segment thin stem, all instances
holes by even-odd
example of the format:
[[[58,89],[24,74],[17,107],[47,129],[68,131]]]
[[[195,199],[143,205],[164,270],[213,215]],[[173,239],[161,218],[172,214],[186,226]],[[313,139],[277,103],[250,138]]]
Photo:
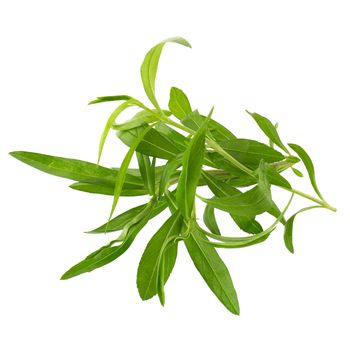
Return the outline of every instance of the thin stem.
[[[335,212],[337,211],[337,209],[327,203],[326,201],[318,199],[301,191],[294,189],[282,188],[288,191],[296,194],[300,196],[310,200],[321,205],[323,207]]]

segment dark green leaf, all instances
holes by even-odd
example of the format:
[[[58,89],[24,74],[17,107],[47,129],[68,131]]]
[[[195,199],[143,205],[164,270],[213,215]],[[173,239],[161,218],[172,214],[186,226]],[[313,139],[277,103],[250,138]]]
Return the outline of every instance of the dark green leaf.
[[[236,139],[236,137],[226,128],[223,125],[212,119],[208,123],[208,133],[214,140],[219,141],[227,141]],[[182,124],[195,131],[200,127],[205,120],[206,117],[202,115],[196,110],[186,115],[186,116],[182,121],[181,119]]]
[[[234,196],[241,193],[239,190],[228,184],[224,182],[220,181],[206,172],[202,172],[202,175],[213,194],[218,197],[223,197]],[[246,232],[253,234],[256,234],[262,231],[261,225],[256,221],[254,216],[238,216],[230,213],[230,215],[234,221],[235,221],[239,228]]]
[[[160,56],[165,43],[171,42],[183,45],[189,47],[191,47],[189,43],[185,39],[178,37],[173,37],[175,38],[170,38],[163,41],[149,50],[145,57],[141,67],[141,75],[144,89],[148,97],[152,103],[156,108],[160,110],[160,108],[155,96],[155,82],[158,66]]]
[[[315,191],[322,200],[323,198],[318,188],[316,183],[314,167],[313,163],[311,159],[305,150],[300,146],[296,144],[289,143],[288,145],[296,152],[301,159],[304,164],[309,176],[310,180],[311,183]]]
[[[292,195],[283,211],[279,215],[276,220],[270,227],[265,230],[260,232],[254,236],[242,237],[236,237],[220,236],[207,232],[200,228],[199,229],[206,235],[212,238],[222,242],[214,242],[205,240],[204,242],[218,248],[241,248],[260,243],[266,240],[272,231],[276,228],[277,224],[281,221],[284,215],[288,209],[292,201],[294,194]]]
[[[107,223],[91,231],[86,233],[95,233],[93,234],[111,232],[122,230],[127,224],[130,221],[146,208],[147,204],[148,203],[141,205],[128,210],[112,219]],[[156,202],[149,215],[149,220],[161,213],[167,206],[167,201],[163,198]]]
[[[52,156],[43,154],[21,151],[10,152],[13,157],[37,169],[50,174],[61,177],[81,182],[100,185],[114,186],[116,179],[119,175],[119,169],[111,169],[100,166],[96,164],[79,160]],[[143,186],[142,178],[126,173],[125,183],[132,185]]]
[[[189,114],[192,111],[190,103],[187,97],[184,92],[180,89],[175,87],[172,87],[170,91],[169,109],[174,116],[180,120],[184,119],[188,113]]]
[[[113,241],[108,245],[101,248],[87,256],[84,260],[75,265],[71,268],[65,273],[63,275],[60,279],[68,279],[74,277],[83,273],[90,272],[107,264],[113,261],[123,254],[131,245],[134,240],[139,232],[146,224],[150,218],[149,216],[154,206],[154,202],[150,202],[143,210],[143,217],[136,223],[130,229],[127,236],[124,240],[120,245],[116,246],[111,245]]]
[[[178,212],[176,212],[165,222],[148,243],[140,261],[137,274],[137,287],[142,300],[146,300],[152,298],[157,292],[157,278],[159,271],[162,254],[164,254],[164,284],[167,280],[175,264],[177,252],[177,243],[173,243],[166,249],[165,249],[171,238],[179,235],[182,223],[182,219]]]
[[[206,153],[206,157],[212,164],[213,165],[208,164],[208,166],[211,166],[217,169],[221,169],[227,171],[231,175],[238,178],[244,177],[242,178],[246,179],[247,175],[247,174],[241,170],[231,163],[219,153],[210,151]],[[257,181],[253,178],[252,178],[250,180],[253,184]],[[248,175],[250,178],[251,176]]]
[[[189,236],[185,241],[186,247],[197,269],[211,290],[228,310],[235,314],[239,315],[239,305],[236,293],[228,270],[224,263],[216,251],[215,248],[205,243],[206,237],[200,230],[194,226]]]
[[[269,210],[273,205],[271,197],[270,187],[268,182],[266,178],[266,172],[265,167],[263,161],[260,166],[259,181],[257,186],[250,190],[233,196],[210,199],[201,198],[203,201],[221,210],[226,211],[234,215],[241,216],[252,216],[256,215],[261,214]]]
[[[180,211],[185,218],[189,218],[191,217],[195,199],[196,189],[200,176],[204,157],[205,143],[207,124],[208,123],[203,123],[201,127],[197,131],[189,144],[187,149],[184,153],[182,165],[182,171],[178,183],[176,194],[176,201]],[[207,120],[207,122],[210,120],[210,115]]]
[[[288,154],[289,154],[289,150],[285,147],[280,138],[276,128],[272,122],[268,119],[256,113],[252,113],[248,111],[246,111],[247,113],[251,115],[256,122],[260,128],[270,140],[271,142],[275,144],[283,150]]]
[[[267,163],[271,163],[280,161],[284,159],[284,157],[281,153],[266,145],[262,143],[253,140],[245,139],[236,139],[234,140],[219,142],[220,146],[237,160],[248,167],[253,168],[257,168],[259,165],[261,160],[263,160]]]
[[[70,185],[69,187],[75,190],[90,193],[108,195],[114,195],[114,186],[111,185],[93,184],[81,182],[77,182]],[[144,187],[140,186],[128,186],[125,181],[120,196],[142,196],[148,194],[148,190]]]
[[[156,130],[152,128],[145,135],[143,139],[138,146],[137,149],[138,152],[151,156],[163,159],[170,159],[174,157],[181,152],[176,146],[175,144],[170,141],[160,133]],[[145,126],[133,129],[126,131],[122,131],[118,133],[118,137],[127,145],[129,146],[133,143],[136,138],[139,131],[145,128]]]

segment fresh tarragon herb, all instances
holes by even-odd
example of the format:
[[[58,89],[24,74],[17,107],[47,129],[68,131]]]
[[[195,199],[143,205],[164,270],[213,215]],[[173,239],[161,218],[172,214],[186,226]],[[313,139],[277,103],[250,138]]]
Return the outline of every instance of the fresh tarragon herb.
[[[66,279],[94,270],[111,262],[126,252],[147,222],[168,208],[167,218],[150,240],[141,258],[137,274],[137,286],[141,299],[146,300],[158,295],[161,305],[165,303],[164,285],[168,280],[176,262],[178,244],[184,243],[195,266],[208,286],[226,308],[234,314],[239,314],[239,302],[229,271],[217,252],[217,248],[240,248],[264,242],[279,224],[284,226],[284,240],[286,248],[293,253],[293,223],[297,214],[315,208],[337,210],[326,202],[316,183],[314,164],[304,148],[296,144],[282,142],[276,124],[260,114],[248,112],[268,139],[266,143],[237,137],[228,129],[212,118],[213,108],[207,115],[194,110],[186,94],[177,87],[171,87],[168,109],[163,109],[157,99],[155,86],[159,60],[164,47],[168,43],[175,43],[191,48],[190,44],[183,38],[175,37],[163,41],[147,52],[141,67],[141,76],[144,90],[152,105],[148,107],[137,99],[128,95],[114,95],[95,98],[90,104],[97,104],[106,102],[119,103],[105,123],[98,149],[98,159],[96,164],[84,161],[22,151],[10,152],[13,157],[41,171],[75,181],[70,187],[75,190],[111,196],[111,209],[107,222],[86,233],[95,234],[120,232],[110,243],[98,249],[64,273],[61,278]],[[119,168],[106,168],[99,164],[107,135],[113,130],[117,130],[117,137],[129,148]],[[295,189],[281,173],[289,172],[298,176],[303,174],[293,166],[300,160],[304,165],[316,197]],[[218,210],[229,213],[237,230],[242,230],[246,235],[227,236],[216,217]],[[311,206],[302,208],[285,220],[285,214],[295,194],[315,203]],[[119,209],[118,201],[121,196],[141,196],[143,200],[136,200],[136,206],[112,218],[114,211]],[[272,197],[272,185],[292,193],[289,201],[281,211]],[[134,116],[125,122],[116,123],[117,117],[130,106],[138,109]],[[197,217],[196,203],[199,199],[206,204],[203,216],[205,229]],[[271,225],[264,229],[258,220],[260,215],[265,213],[274,217]],[[201,186],[209,189],[212,195],[205,199],[196,192]],[[133,158],[137,159],[138,168],[129,167]]]

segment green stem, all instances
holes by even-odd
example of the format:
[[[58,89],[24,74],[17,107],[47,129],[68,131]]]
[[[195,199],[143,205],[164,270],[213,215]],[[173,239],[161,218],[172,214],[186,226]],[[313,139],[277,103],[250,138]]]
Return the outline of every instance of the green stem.
[[[310,200],[321,205],[323,207],[335,212],[337,211],[337,209],[327,203],[326,201],[318,199],[301,191],[294,189],[282,188],[288,191],[296,194],[300,196]]]

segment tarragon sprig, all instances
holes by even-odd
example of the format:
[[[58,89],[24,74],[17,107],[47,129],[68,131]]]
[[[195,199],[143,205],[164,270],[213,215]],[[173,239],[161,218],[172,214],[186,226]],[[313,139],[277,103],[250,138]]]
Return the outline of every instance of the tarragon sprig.
[[[168,108],[163,109],[157,99],[155,85],[160,56],[166,43],[175,43],[188,47],[192,47],[184,38],[175,37],[163,41],[147,52],[141,67],[141,76],[144,89],[153,106],[149,107],[137,99],[128,95],[119,95],[99,97],[89,103],[119,102],[107,121],[100,139],[97,164],[78,160],[22,151],[10,152],[12,156],[29,165],[50,174],[74,180],[70,187],[76,190],[113,197],[111,211],[106,223],[86,233],[95,234],[119,232],[108,244],[96,250],[63,274],[62,279],[68,279],[86,272],[90,272],[115,260],[129,248],[139,233],[148,222],[167,208],[168,218],[150,240],[141,258],[137,274],[137,286],[141,299],[146,300],[158,295],[162,306],[165,302],[164,287],[176,262],[178,244],[184,243],[195,266],[211,290],[228,310],[239,315],[239,302],[230,274],[215,248],[240,248],[264,242],[279,224],[284,226],[284,242],[290,252],[294,252],[292,232],[296,214],[316,208],[322,208],[337,211],[323,197],[316,183],[314,166],[310,157],[302,147],[294,143],[285,144],[281,139],[277,130],[277,125],[259,114],[248,112],[268,139],[268,143],[238,137],[212,117],[213,107],[206,116],[193,109],[187,96],[182,90],[176,87],[171,87]],[[129,148],[119,168],[107,168],[99,165],[107,137],[111,130],[117,130],[117,136]],[[294,165],[302,160],[316,195],[309,195],[294,188],[282,174],[291,170],[296,176],[304,176]],[[112,218],[121,196],[141,196],[145,202]],[[216,215],[217,210],[229,213],[237,228],[245,233],[236,236],[228,235],[227,228],[221,227]],[[286,220],[285,215],[295,194],[316,203],[299,210]],[[282,211],[272,198],[271,186],[276,186],[292,194]],[[117,120],[120,114],[131,106],[139,109],[132,118],[120,124]],[[257,219],[262,213],[274,217],[270,226],[264,229]],[[203,215],[204,229],[195,206],[199,199],[206,205]],[[203,186],[212,192],[211,198],[204,198],[197,193],[197,188]],[[129,167],[133,158],[137,159],[138,168]]]

